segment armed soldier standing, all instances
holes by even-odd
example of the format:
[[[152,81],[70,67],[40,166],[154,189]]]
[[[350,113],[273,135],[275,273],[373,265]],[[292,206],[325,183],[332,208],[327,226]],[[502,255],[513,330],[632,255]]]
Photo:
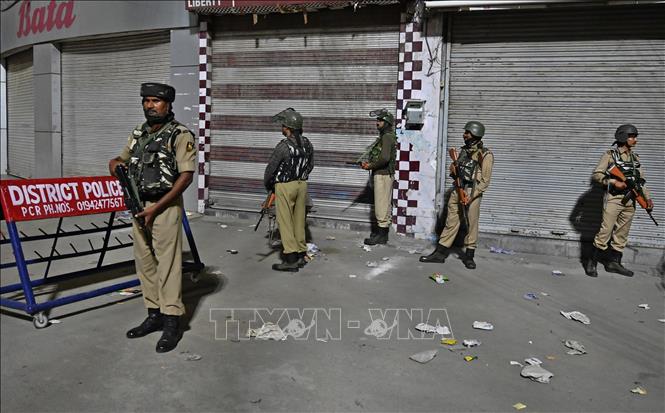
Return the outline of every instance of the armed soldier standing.
[[[370,112],[370,117],[376,117],[376,127],[379,132],[379,136],[369,148],[367,161],[361,162],[361,168],[372,171],[372,180],[374,192],[374,209],[376,222],[369,238],[363,240],[366,245],[386,244],[388,240],[391,221],[392,205],[392,195],[395,169],[397,140],[394,128],[394,117],[386,108]]]
[[[461,199],[457,191],[452,192],[447,205],[448,209],[446,223],[434,252],[427,256],[420,256],[420,262],[426,262],[443,263],[449,254],[449,250],[453,243],[460,227],[460,216],[467,218],[468,222],[467,234],[463,242],[466,250],[462,260],[466,268],[475,270],[476,266],[474,259],[477,244],[481,201],[483,194],[489,187],[494,160],[493,154],[483,144],[481,140],[485,132],[485,127],[481,122],[471,121],[465,125],[465,131],[463,137],[465,144],[460,150],[459,158],[456,163],[451,164],[451,176],[459,178],[463,190],[467,195],[463,197],[468,200]],[[457,170],[461,172],[457,177]]]
[[[136,128],[130,135],[127,144],[119,157],[112,159],[109,163],[110,172],[113,176],[117,165],[127,165],[131,179],[135,183],[145,208],[137,217],[143,218],[152,240],[147,238],[135,219],[133,227],[134,251],[137,272],[141,283],[145,306],[148,310],[148,316],[139,326],[127,331],[127,338],[142,337],[155,331],[164,330],[155,350],[160,353],[167,352],[175,348],[180,338],[179,317],[185,313],[182,297],[182,221],[183,205],[182,194],[191,183],[196,166],[196,150],[193,133],[173,118],[172,106],[175,96],[175,89],[169,85],[154,83],[143,83],[141,89],[143,110],[147,121]]]
[[[292,108],[288,108],[273,117],[273,121],[282,124],[282,133],[286,138],[281,140],[276,146],[266,167],[264,175],[264,184],[267,190],[274,190],[275,194],[277,220],[283,248],[284,262],[272,265],[273,270],[296,272],[306,264],[305,257],[307,251],[305,227],[307,190],[307,179],[313,168],[313,146],[307,138],[302,136],[303,120],[301,115]]]
[[[606,191],[601,226],[593,241],[593,250],[585,266],[586,275],[597,277],[597,261],[603,262],[606,271],[620,274],[626,276],[633,276],[633,272],[623,266],[621,262],[624,248],[627,243],[629,232],[636,209],[633,188],[646,200],[646,209],[649,213],[653,208],[653,202],[649,196],[649,192],[644,185],[646,181],[644,171],[638,155],[631,150],[637,143],[638,129],[630,124],[625,124],[618,127],[615,133],[615,148],[609,150],[604,153],[593,173],[592,180],[596,183],[605,187]],[[609,172],[614,165],[625,175],[626,182],[614,178]]]

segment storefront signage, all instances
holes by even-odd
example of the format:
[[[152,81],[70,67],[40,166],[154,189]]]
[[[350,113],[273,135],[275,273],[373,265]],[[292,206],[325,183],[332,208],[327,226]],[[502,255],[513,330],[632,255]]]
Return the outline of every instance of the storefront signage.
[[[321,0],[317,1],[307,0],[227,0],[186,0],[186,9],[192,11],[203,8],[211,7],[224,8],[233,8],[237,7],[246,8],[255,7],[278,6],[306,5],[309,3],[315,3],[319,5],[324,4],[330,4],[328,5],[343,3],[348,4],[348,1],[334,0]]]
[[[11,221],[22,221],[83,215],[125,210],[122,187],[116,178],[108,176],[82,177],[16,180],[0,180],[0,201],[5,219]]]
[[[31,0],[23,0],[19,10],[19,24],[16,36],[20,38],[32,34],[36,34],[44,32],[51,32],[54,28],[58,30],[64,28],[70,28],[77,16],[74,13],[74,0],[70,0],[58,3],[54,0],[50,1],[47,6],[35,7],[31,7]]]

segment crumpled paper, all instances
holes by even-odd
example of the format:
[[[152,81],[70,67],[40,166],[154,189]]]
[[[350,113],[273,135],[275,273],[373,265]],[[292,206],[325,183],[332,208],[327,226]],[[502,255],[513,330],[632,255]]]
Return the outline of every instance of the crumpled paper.
[[[287,336],[282,330],[279,326],[271,322],[267,322],[262,326],[258,329],[249,329],[247,335],[249,337],[255,337],[256,339],[267,340],[274,340],[279,341],[286,340]]]
[[[549,383],[551,378],[553,377],[553,374],[539,365],[526,365],[521,371],[521,376],[541,383]]]
[[[483,321],[474,321],[473,326],[473,328],[477,329],[488,330],[492,330],[495,328],[494,327],[491,323]]]
[[[587,352],[582,344],[577,341],[573,340],[564,340],[563,342],[565,346],[571,349],[572,350],[567,351],[567,354],[572,355],[579,355],[586,354]]]
[[[424,323],[420,323],[415,326],[416,330],[427,333],[433,333],[442,335],[446,335],[450,334],[450,329],[446,326],[439,326],[441,325],[434,326]]]
[[[432,360],[437,354],[439,350],[428,350],[426,351],[420,352],[412,355],[409,357],[410,359],[418,362],[423,364],[428,362]]]
[[[573,320],[578,321],[586,325],[590,324],[590,320],[589,317],[582,313],[578,311],[574,311],[568,312],[560,311],[561,315],[570,320]]]
[[[463,345],[466,347],[475,347],[480,345],[481,343],[481,341],[476,339],[469,339],[467,340],[463,340]]]

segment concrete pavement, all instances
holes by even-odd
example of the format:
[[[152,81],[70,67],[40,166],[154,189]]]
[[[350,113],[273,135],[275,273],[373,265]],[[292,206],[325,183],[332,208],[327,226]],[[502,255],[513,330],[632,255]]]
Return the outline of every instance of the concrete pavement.
[[[276,273],[269,268],[278,259],[266,243],[264,222],[259,232],[252,231],[253,220],[201,217],[190,221],[203,260],[208,267],[196,284],[185,278],[185,299],[188,309],[188,327],[176,351],[158,355],[154,350],[159,333],[135,340],[125,339],[125,331],[145,318],[142,299],[106,296],[54,309],[51,316],[62,322],[37,331],[27,318],[4,309],[1,315],[1,411],[6,412],[65,411],[69,412],[184,411],[510,411],[518,401],[528,406],[523,411],[665,411],[665,378],[664,309],[662,274],[652,267],[632,265],[637,274],[632,279],[605,273],[600,265],[598,279],[586,277],[577,260],[562,257],[526,254],[504,255],[478,250],[476,271],[469,271],[452,255],[445,264],[421,264],[413,250],[432,251],[426,242],[392,235],[389,244],[365,251],[359,247],[367,234],[349,230],[311,227],[313,241],[322,252],[299,273]],[[457,340],[478,338],[483,344],[467,351],[451,352],[430,335],[421,335],[412,328],[420,321],[434,323],[437,317]],[[262,341],[243,338],[248,326],[259,327],[269,319],[302,335],[282,341]],[[520,377],[520,367],[509,363],[536,356],[554,376],[548,385]],[[408,359],[413,353],[438,348],[438,355],[426,365]],[[561,340],[579,340],[589,353],[577,356],[569,355]],[[565,319],[559,311],[581,311],[592,320],[589,325]],[[450,282],[439,286],[428,278],[434,271],[449,276]],[[494,331],[472,329],[475,320],[492,322]],[[643,397],[629,391],[639,385],[648,391]],[[528,291],[537,294],[538,301],[522,298]],[[3,263],[12,254],[3,246]],[[462,356],[474,355],[479,358],[467,363]],[[552,276],[552,270],[561,270],[565,276]],[[201,356],[201,360],[187,361],[192,354]],[[648,302],[649,311],[637,306]]]

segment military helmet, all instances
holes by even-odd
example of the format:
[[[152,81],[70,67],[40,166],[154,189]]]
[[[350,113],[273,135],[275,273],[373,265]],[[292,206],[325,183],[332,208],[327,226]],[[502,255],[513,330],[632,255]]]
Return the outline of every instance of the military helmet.
[[[284,126],[291,129],[302,129],[303,125],[303,119],[300,113],[299,113],[292,108],[287,108],[272,117],[272,121],[280,123]]]
[[[638,135],[638,130],[634,125],[630,124],[625,124],[618,127],[615,133],[615,140],[618,142],[623,143],[627,142],[629,135]]]
[[[472,135],[476,137],[481,138],[483,137],[485,133],[485,129],[484,125],[480,122],[476,121],[470,121],[466,123],[465,128],[464,126],[465,131],[469,131]]]
[[[381,120],[390,124],[390,125],[394,125],[395,123],[394,115],[387,110],[386,108],[383,108],[378,110],[374,110],[369,113],[369,116],[378,119],[376,120]]]

